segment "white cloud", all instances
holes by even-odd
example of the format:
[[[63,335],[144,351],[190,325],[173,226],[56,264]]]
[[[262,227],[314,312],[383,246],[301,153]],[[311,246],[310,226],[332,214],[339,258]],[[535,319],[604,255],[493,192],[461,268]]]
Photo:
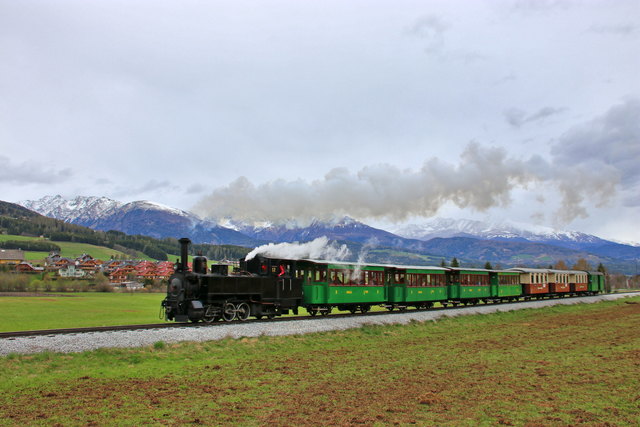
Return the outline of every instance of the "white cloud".
[[[61,183],[69,180],[74,175],[70,168],[66,168],[57,170],[50,167],[43,166],[40,162],[34,161],[24,161],[20,163],[15,163],[9,158],[0,154],[0,182],[15,185],[43,184],[47,185]]]

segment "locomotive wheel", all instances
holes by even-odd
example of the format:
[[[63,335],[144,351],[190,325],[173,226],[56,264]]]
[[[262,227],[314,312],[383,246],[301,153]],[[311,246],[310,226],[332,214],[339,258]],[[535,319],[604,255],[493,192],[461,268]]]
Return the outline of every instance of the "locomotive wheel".
[[[224,304],[223,308],[223,312],[222,316],[225,321],[229,322],[233,321],[236,317],[236,308],[234,304],[232,303],[228,302]]]
[[[357,307],[350,307],[349,310],[352,314],[355,314],[357,311]]]
[[[366,313],[370,310],[370,306],[366,305],[362,305],[361,307],[360,305],[360,312],[362,313]]]
[[[238,320],[245,321],[249,318],[250,314],[250,306],[246,303],[244,302],[239,304],[236,308],[236,316]]]
[[[314,317],[318,314],[318,310],[313,308],[310,308],[307,310],[309,314],[313,317]]]
[[[203,317],[203,321],[207,323],[212,323],[219,320],[220,318],[219,314],[210,314],[210,310],[214,307],[210,306],[207,306],[205,313]]]
[[[209,316],[204,315],[206,316],[203,319],[204,322],[208,323],[212,323],[217,321],[221,318],[217,315],[213,315]]]

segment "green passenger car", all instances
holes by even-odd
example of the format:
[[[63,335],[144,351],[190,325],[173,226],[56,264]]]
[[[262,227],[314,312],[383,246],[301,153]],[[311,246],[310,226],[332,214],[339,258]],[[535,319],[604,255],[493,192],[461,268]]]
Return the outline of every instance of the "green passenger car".
[[[494,300],[505,301],[513,301],[518,299],[522,294],[522,285],[520,284],[519,273],[515,271],[490,271],[490,277],[491,295]]]
[[[391,270],[388,294],[388,303],[387,308],[391,310],[398,308],[402,310],[410,306],[418,308],[428,308],[432,306],[434,302],[447,300],[447,280],[446,273],[448,269],[436,267],[407,267],[399,266]]]
[[[303,287],[303,304],[311,315],[320,314],[329,314],[335,306],[339,310],[347,310],[353,312],[359,311],[364,312],[369,311],[372,305],[383,305],[387,298],[387,291],[388,275],[384,266],[376,265],[358,265],[346,263],[305,261],[298,263],[298,277],[304,278]]]
[[[599,272],[588,272],[588,292],[592,294],[605,293],[605,277],[603,273]]]
[[[487,302],[491,297],[491,291],[489,270],[479,269],[450,268],[448,275],[448,298],[453,305],[461,303],[470,303],[474,304],[482,301]]]

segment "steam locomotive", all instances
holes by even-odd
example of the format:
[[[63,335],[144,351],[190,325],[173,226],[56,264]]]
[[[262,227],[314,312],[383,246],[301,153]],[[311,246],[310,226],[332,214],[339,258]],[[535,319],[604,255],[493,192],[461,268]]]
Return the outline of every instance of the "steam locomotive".
[[[367,312],[374,306],[382,306],[391,311],[410,308],[427,309],[438,303],[443,306],[451,306],[585,295],[594,295],[605,291],[605,281],[603,273],[568,270],[538,269],[520,268],[505,270],[369,264],[363,265],[330,261],[280,259],[258,256],[250,260],[240,260],[240,272],[230,271],[229,265],[214,265],[208,270],[206,257],[194,256],[191,270],[188,264],[189,239],[181,238],[181,256],[174,273],[169,279],[166,298],[162,302],[165,319],[182,322],[247,320],[251,316],[260,319],[264,317],[270,318],[291,313],[298,314],[300,308],[304,308],[312,316],[329,314],[334,309],[353,312]]]

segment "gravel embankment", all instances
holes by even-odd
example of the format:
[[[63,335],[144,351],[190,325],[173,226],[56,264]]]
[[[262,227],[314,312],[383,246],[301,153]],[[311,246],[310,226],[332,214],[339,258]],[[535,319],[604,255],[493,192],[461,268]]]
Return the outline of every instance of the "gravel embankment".
[[[366,324],[404,324],[414,321],[420,322],[455,316],[501,312],[532,308],[538,308],[556,305],[567,305],[581,303],[593,303],[640,295],[632,293],[550,300],[524,302],[508,304],[488,305],[441,310],[396,312],[383,315],[366,315],[351,317],[334,318],[330,317],[286,322],[252,322],[244,324],[220,324],[212,326],[150,330],[99,332],[80,334],[0,339],[0,356],[16,353],[26,354],[47,351],[70,353],[112,347],[136,347],[152,345],[159,341],[170,343],[185,341],[206,341],[227,338],[256,337],[262,335],[276,336],[302,334],[356,328]]]

